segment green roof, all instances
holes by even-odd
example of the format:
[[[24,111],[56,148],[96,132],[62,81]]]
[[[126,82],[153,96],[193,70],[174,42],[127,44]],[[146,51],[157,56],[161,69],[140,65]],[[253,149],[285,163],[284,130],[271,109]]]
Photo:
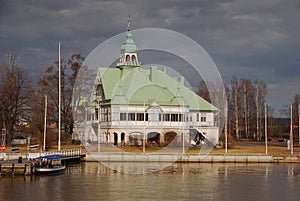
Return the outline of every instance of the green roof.
[[[98,74],[101,78],[104,91],[105,99],[109,101],[113,105],[141,105],[145,104],[149,105],[155,101],[159,106],[187,106],[191,110],[196,110],[213,111],[218,110],[217,108],[199,96],[183,84],[183,79],[174,78],[170,76],[165,72],[154,67],[147,69],[143,69],[139,67],[137,68],[99,68]]]

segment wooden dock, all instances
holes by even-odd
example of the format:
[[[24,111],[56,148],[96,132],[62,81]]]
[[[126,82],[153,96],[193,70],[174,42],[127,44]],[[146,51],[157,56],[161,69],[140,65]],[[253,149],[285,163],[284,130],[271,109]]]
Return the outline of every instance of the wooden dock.
[[[34,163],[29,162],[31,163],[26,162],[26,163],[11,162],[9,163],[0,163],[0,176],[3,175],[30,175],[34,174],[35,170],[34,165]]]
[[[80,161],[85,157],[85,153],[84,152],[83,154],[81,149],[70,149],[66,150],[62,150],[58,151],[59,150],[45,152],[29,153],[18,153],[2,154],[0,159],[2,160],[0,164],[0,176],[3,175],[31,175],[35,174],[35,169],[36,163],[35,159],[39,157],[44,156],[56,154],[60,154],[64,156],[61,158],[64,162],[75,161]]]

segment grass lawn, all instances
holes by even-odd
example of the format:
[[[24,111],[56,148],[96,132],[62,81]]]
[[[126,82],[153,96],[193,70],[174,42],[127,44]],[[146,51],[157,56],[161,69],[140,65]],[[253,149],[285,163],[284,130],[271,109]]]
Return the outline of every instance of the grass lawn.
[[[228,154],[265,154],[265,146],[259,145],[236,145],[234,148],[228,149]],[[129,147],[131,146],[116,147],[104,145],[101,144],[100,150],[103,152],[126,152],[143,153],[143,147]],[[153,146],[146,146],[146,153],[154,153],[159,151],[161,153],[182,153],[182,148],[171,148],[169,147],[165,149],[163,147]],[[275,156],[290,156],[290,151],[287,150],[287,147],[277,146],[268,146],[268,154]],[[197,154],[201,152],[207,153],[218,154],[225,154],[225,150],[222,148],[215,148],[212,150],[206,150],[198,148],[190,148],[184,151],[189,154]],[[62,145],[61,149],[72,149],[79,148],[81,145]],[[24,153],[28,152],[27,146],[18,146],[20,153]],[[299,155],[299,149],[297,146],[294,150],[294,156]],[[4,153],[12,153],[12,147],[8,147]],[[97,147],[96,145],[92,148],[87,149],[87,151],[97,151]],[[30,150],[30,152],[38,152],[42,151],[40,146],[37,150]],[[52,146],[50,150],[57,150],[57,146]]]

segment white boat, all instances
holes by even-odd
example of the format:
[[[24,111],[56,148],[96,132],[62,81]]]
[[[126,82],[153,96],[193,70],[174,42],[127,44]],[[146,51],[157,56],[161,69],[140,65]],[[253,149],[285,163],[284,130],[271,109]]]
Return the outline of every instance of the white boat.
[[[62,162],[61,159],[63,155],[57,154],[53,154],[55,155],[48,155],[37,158],[39,161],[36,166],[35,169],[35,173],[39,175],[54,174],[64,172],[66,168],[67,167],[63,164],[61,162]],[[60,162],[61,163],[58,163],[56,162]]]

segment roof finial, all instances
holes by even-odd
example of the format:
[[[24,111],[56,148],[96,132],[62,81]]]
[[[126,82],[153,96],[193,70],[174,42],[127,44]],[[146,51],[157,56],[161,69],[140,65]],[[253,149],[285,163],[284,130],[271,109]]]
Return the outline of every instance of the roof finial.
[[[130,13],[128,16],[128,23],[127,30],[130,31],[130,21],[131,23],[130,18]]]

